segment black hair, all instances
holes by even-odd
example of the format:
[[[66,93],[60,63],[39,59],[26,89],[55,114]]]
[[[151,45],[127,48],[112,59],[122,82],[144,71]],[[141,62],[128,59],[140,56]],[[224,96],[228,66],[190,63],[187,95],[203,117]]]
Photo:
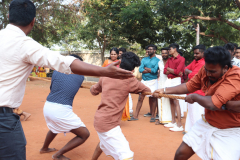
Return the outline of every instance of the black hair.
[[[79,56],[75,54],[71,54],[68,56],[72,56],[79,59],[79,60],[83,61],[83,59]]]
[[[182,56],[183,56],[183,52],[180,50],[179,49],[179,45],[177,43],[173,43],[169,45],[169,48],[173,47],[171,48],[175,49],[176,48],[178,53]]]
[[[236,49],[237,47],[238,49],[238,45],[236,43],[232,43]]]
[[[146,46],[145,49],[146,51],[148,48],[148,46]]]
[[[116,47],[114,47],[110,49],[110,55],[108,59],[111,59],[111,52],[114,51],[118,54],[117,55],[119,55],[119,51]],[[120,59],[119,56],[118,57],[117,59]]]
[[[226,65],[230,68],[232,68],[231,60],[231,56],[228,50],[223,47],[219,46],[215,46],[217,47],[211,47],[209,48],[204,52],[205,62],[211,64],[215,64],[213,65],[219,64],[222,68],[226,66]]]
[[[178,51],[179,47],[179,45],[177,43],[173,43],[169,45],[169,48],[171,48],[171,47],[175,49],[176,47]]]
[[[206,49],[205,45],[200,44],[198,45],[193,48],[193,52],[195,49],[199,49],[200,52],[204,52]]]
[[[134,70],[134,68],[140,66],[141,63],[139,58],[135,53],[131,52],[126,52],[121,55],[122,60],[121,58],[120,68],[130,71]]]
[[[240,49],[240,47],[235,48],[238,49]]]
[[[147,46],[147,50],[149,47],[153,47],[154,50],[157,50],[157,46],[153,44],[151,44]]]
[[[163,50],[167,50],[168,52],[169,48],[167,47],[163,47],[165,48],[161,48],[161,52]]]
[[[231,50],[229,51],[234,52],[234,45],[232,43],[228,43],[223,46],[226,50]]]
[[[30,24],[36,16],[36,8],[34,4],[29,0],[14,0],[10,3],[9,12],[9,22],[15,25],[20,26],[26,26]]]
[[[124,52],[122,53],[126,52],[126,49],[122,47],[117,50]]]

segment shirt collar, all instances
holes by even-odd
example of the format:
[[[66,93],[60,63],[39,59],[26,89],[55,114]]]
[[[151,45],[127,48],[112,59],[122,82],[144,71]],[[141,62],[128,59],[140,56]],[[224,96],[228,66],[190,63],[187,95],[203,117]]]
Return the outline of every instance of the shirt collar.
[[[181,57],[179,53],[177,57],[172,57],[173,59],[177,59]]]
[[[195,60],[196,63],[198,63],[202,61],[206,61],[204,60],[206,59],[202,58],[201,59],[197,61]]]
[[[14,25],[10,24],[9,23],[6,27],[6,29],[8,29],[16,32],[22,35],[22,36],[26,36],[26,34],[18,27]]]

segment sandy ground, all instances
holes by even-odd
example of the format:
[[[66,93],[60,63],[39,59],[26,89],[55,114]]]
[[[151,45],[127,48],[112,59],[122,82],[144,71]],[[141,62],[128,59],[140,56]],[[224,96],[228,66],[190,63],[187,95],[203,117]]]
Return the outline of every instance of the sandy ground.
[[[133,122],[128,121],[120,123],[123,132],[130,144],[130,148],[134,153],[134,160],[173,160],[175,152],[182,141],[183,136],[182,132],[171,132],[166,128],[161,125],[156,126],[155,124],[148,121],[151,119],[142,116],[149,111],[148,102],[147,98],[146,98],[139,116],[139,120]],[[42,146],[48,131],[43,114],[43,107],[50,90],[50,82],[36,80],[38,81],[33,81],[27,82],[26,90],[23,102],[20,108],[25,111],[32,114],[30,118],[22,123],[27,141],[27,160],[50,160],[53,153],[39,154],[39,151]],[[95,148],[99,141],[97,134],[93,126],[94,114],[101,100],[101,96],[92,96],[88,89],[81,88],[75,98],[73,105],[73,110],[82,120],[90,131],[90,137],[84,144],[73,150],[64,155],[74,160],[90,160]],[[65,145],[68,141],[74,137],[73,133],[68,133],[65,137],[63,133],[56,137],[50,146],[59,149]],[[138,95],[132,94],[134,110],[137,103]],[[104,154],[103,153],[99,159],[100,160],[113,160]],[[199,160],[199,158],[195,155],[189,160]],[[185,122],[185,117],[182,121]]]

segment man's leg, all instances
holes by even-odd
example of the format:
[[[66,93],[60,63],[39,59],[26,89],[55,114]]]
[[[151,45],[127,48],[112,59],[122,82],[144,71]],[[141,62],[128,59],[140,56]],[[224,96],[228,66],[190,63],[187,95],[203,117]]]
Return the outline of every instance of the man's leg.
[[[149,97],[149,101],[150,107],[152,112],[150,112],[151,114],[151,121],[150,122],[155,122],[155,118],[157,105],[157,98],[151,97]],[[154,118],[154,121],[153,120]]]
[[[97,160],[99,157],[101,155],[102,151],[100,147],[100,142],[99,142],[96,148],[92,157],[92,160]]]
[[[145,97],[145,95],[140,94],[138,100],[138,101],[135,112],[133,118],[138,119],[138,117],[140,110],[142,106],[143,101]]]
[[[175,104],[173,99],[170,99],[171,110],[172,118],[172,122],[173,124],[176,123],[175,112]]]
[[[40,150],[41,155],[43,153],[47,153],[52,152],[57,150],[54,148],[49,148],[50,143],[51,143],[56,136],[58,134],[53,133],[50,129],[49,132],[48,132],[43,146]]]
[[[195,154],[195,153],[192,149],[192,148],[188,146],[185,142],[182,142],[175,154],[174,160],[188,160],[191,156]]]
[[[90,135],[90,134],[87,128],[85,127],[79,127],[79,128],[71,130],[71,132],[75,134],[77,136],[71,140],[61,149],[56,153],[53,156],[54,159],[56,160],[61,159],[66,160],[64,159],[68,160],[68,158],[64,157],[63,154],[77,147],[82,144],[87,140]]]
[[[177,121],[177,126],[180,127],[182,126],[181,119],[181,111],[179,103],[179,100],[176,100],[175,98],[174,102],[177,114],[178,122]],[[174,113],[175,115],[175,112]]]
[[[26,141],[25,137],[20,120],[20,118],[18,115],[11,113],[0,113],[0,146],[1,144],[0,151],[0,160],[26,160]]]

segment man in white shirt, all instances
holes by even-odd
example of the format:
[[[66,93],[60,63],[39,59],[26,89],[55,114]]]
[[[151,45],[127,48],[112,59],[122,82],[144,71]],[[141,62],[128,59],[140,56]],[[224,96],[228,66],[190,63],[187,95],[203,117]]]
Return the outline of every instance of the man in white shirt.
[[[234,57],[235,51],[235,47],[232,43],[228,43],[223,46],[223,47],[228,50],[231,55],[231,61],[232,65],[234,65],[240,67],[240,60]]]
[[[70,74],[71,72],[82,75],[101,76],[116,78],[127,78],[133,76],[131,72],[115,67],[121,63],[119,62],[113,63],[106,67],[99,67],[82,62],[71,56],[63,56],[57,53],[55,53],[44,47],[31,38],[26,36],[30,33],[34,25],[36,13],[36,9],[33,3],[28,0],[15,0],[11,2],[9,9],[9,23],[6,28],[0,31],[0,105],[0,160],[26,160],[26,140],[19,118],[20,117],[13,113],[13,109],[17,108],[21,105],[24,95],[26,82],[29,75],[34,66],[48,67],[63,73]]]

